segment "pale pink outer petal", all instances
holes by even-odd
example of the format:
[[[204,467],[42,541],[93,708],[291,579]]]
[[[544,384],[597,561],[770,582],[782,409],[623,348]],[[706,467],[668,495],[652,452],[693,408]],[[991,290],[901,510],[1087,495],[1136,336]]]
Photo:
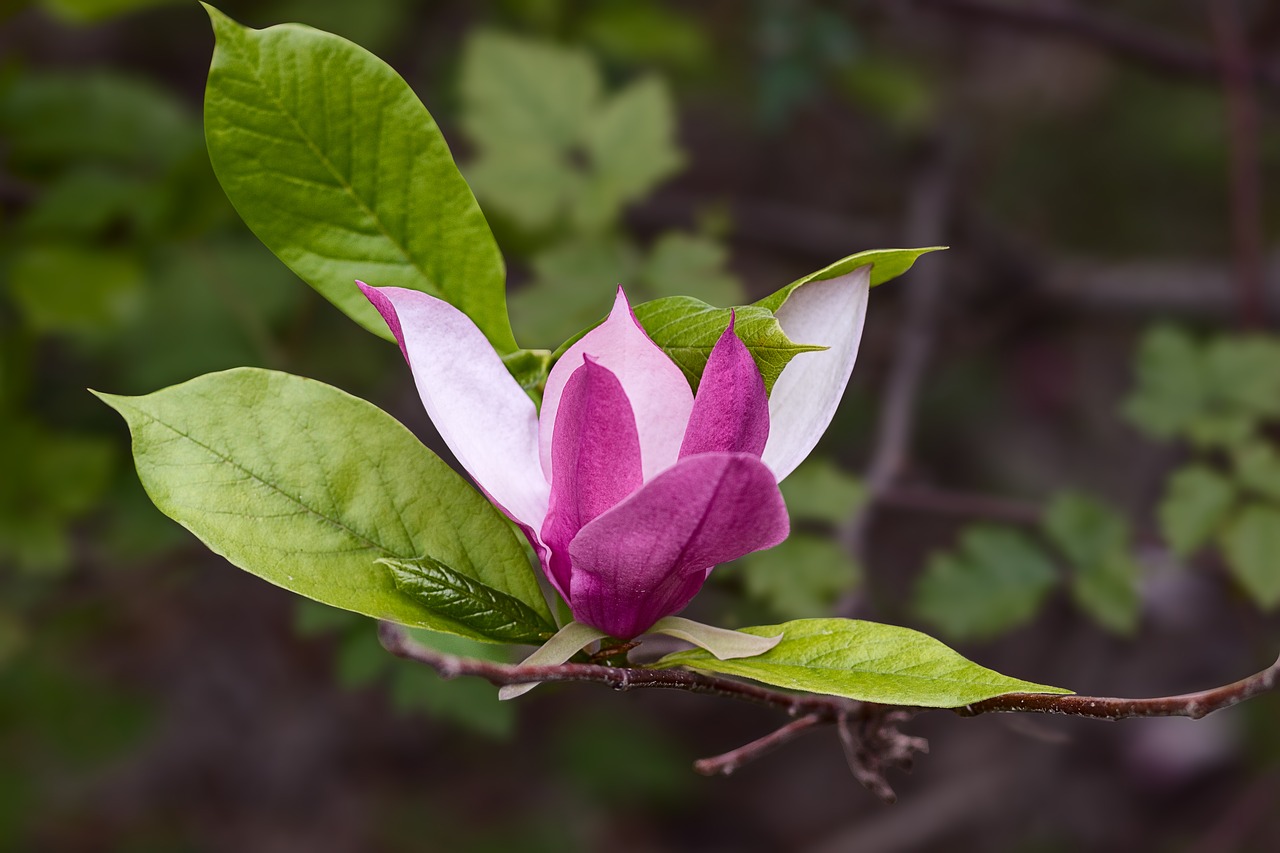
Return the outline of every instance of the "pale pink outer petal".
[[[431,421],[462,466],[496,505],[529,532],[539,530],[547,512],[549,489],[538,459],[538,424],[536,407],[505,367],[497,353],[474,323],[453,305],[419,291],[392,287],[375,288],[359,282],[360,288],[381,313],[400,343]]]
[[[613,507],[640,487],[642,483],[640,450],[634,415],[624,390],[613,373],[587,356],[565,386],[556,420],[553,446],[554,472],[548,513],[541,530],[541,539],[551,551],[547,561],[548,577],[563,595],[569,590],[571,573],[570,544],[583,526]]]
[[[573,566],[569,603],[576,619],[626,640],[646,631],[658,619],[682,609],[703,585],[710,567],[780,543],[790,531],[786,508],[771,471],[758,459],[749,453],[706,453],[686,457],[644,485],[641,489],[582,528],[570,547]]]
[[[702,375],[680,451],[680,457],[707,452],[744,452],[759,456],[765,447],[769,431],[768,398],[762,376],[748,349],[735,332],[735,318],[732,314],[730,323],[712,350]]]
[[[798,466],[816,445],[833,418],[854,366],[865,319],[870,285],[870,266],[864,266],[837,278],[807,283],[794,290],[776,314],[784,333],[795,343],[827,346],[828,350],[800,353],[792,359],[775,382],[769,401],[770,434],[761,458],[780,482]]]
[[[552,369],[544,390],[541,414],[540,458],[546,479],[551,481],[553,464],[551,451],[553,428],[563,389],[569,377],[583,362],[585,354],[615,374],[621,383],[634,411],[641,448],[643,475],[646,481],[676,462],[684,433],[693,405],[693,394],[682,371],[645,333],[631,311],[624,294],[619,287],[614,306],[608,318],[567,350]]]

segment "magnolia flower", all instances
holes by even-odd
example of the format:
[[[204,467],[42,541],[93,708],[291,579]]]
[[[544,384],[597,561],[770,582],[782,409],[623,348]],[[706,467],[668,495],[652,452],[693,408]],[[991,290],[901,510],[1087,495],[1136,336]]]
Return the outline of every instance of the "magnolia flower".
[[[767,396],[761,374],[731,319],[711,353],[695,396],[680,368],[645,334],[620,287],[610,316],[566,351],[548,375],[540,413],[473,321],[449,303],[415,290],[358,284],[388,324],[410,366],[426,410],[446,444],[486,496],[523,530],[537,553],[547,579],[568,604],[576,620],[595,634],[630,640],[687,606],[715,565],[782,542],[790,528],[778,484],[810,452],[832,418],[856,357],[869,288],[869,266],[844,276],[799,286],[776,313],[790,339],[829,348],[795,355]]]

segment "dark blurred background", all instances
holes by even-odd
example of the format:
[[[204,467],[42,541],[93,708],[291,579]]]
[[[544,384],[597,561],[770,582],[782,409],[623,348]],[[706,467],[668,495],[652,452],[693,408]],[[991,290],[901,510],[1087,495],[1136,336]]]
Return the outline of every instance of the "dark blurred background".
[[[920,627],[1004,673],[1102,695],[1165,695],[1233,681],[1269,664],[1280,645],[1280,342],[1270,331],[1280,313],[1280,5],[1268,0],[996,0],[676,2],[227,1],[223,11],[256,28],[295,20],[341,34],[385,58],[412,84],[444,130],[508,257],[513,321],[521,345],[551,347],[604,312],[618,281],[637,299],[688,292],[720,305],[754,299],[858,249],[949,244],[875,293],[850,391],[816,457],[785,485],[797,532],[782,548],[720,569],[688,615],[738,625],[834,613]],[[855,784],[832,732],[814,734],[723,779],[695,776],[690,763],[762,735],[783,722],[767,711],[708,697],[551,686],[507,705],[483,682],[447,682],[381,652],[368,620],[309,604],[224,564],[149,504],[131,468],[125,426],[83,389],[138,395],[222,367],[259,364],[321,379],[379,403],[438,447],[398,353],[342,316],[263,249],[222,196],[204,150],[199,109],[213,38],[197,4],[159,0],[0,0],[0,850],[1011,850],[1280,850],[1280,697],[1272,695],[1202,720],[1097,721],[926,713],[905,727],[933,744],[912,775],[891,777],[901,801],[886,807]],[[596,87],[590,121],[616,121],[625,143],[601,151],[568,126],[541,139],[490,138],[475,117],[476,91],[502,91],[511,78],[554,100],[558,87]],[[467,654],[501,653],[437,636],[426,641]]]

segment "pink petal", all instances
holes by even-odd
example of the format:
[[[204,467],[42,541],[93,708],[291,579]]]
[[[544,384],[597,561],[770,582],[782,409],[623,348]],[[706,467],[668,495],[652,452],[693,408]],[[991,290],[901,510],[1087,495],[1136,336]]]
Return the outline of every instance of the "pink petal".
[[[551,371],[545,387],[542,406],[540,447],[542,467],[550,482],[555,461],[552,452],[552,430],[566,381],[582,362],[583,355],[589,355],[617,376],[632,406],[639,436],[644,478],[648,479],[676,462],[693,403],[693,394],[680,368],[649,338],[631,312],[623,291],[619,288],[613,309],[606,320],[569,348]]]
[[[780,543],[790,532],[786,509],[771,472],[759,459],[748,453],[707,453],[687,457],[643,486],[639,491],[582,528],[570,546],[573,568],[569,599],[575,618],[625,640],[642,633],[656,621],[683,608],[702,586],[710,567]]]
[[[554,465],[549,510],[540,535],[551,551],[548,567],[550,579],[563,595],[570,589],[570,544],[581,528],[620,502],[641,486],[641,454],[634,414],[617,376],[587,356],[565,385],[555,423],[552,449]]]
[[[538,459],[536,407],[509,372],[483,334],[467,316],[447,302],[418,291],[393,287],[375,288],[358,281],[360,288],[386,320],[410,366],[420,395],[430,419],[459,462],[494,503],[527,531],[539,529],[546,514],[549,490]]]
[[[853,368],[864,323],[870,284],[870,265],[836,278],[808,283],[797,288],[776,313],[783,331],[796,343],[821,345],[830,348],[823,351],[800,353],[791,360],[775,383],[769,399],[770,433],[762,458],[780,481],[793,471],[815,446],[833,418]]]
[[[731,315],[731,322],[712,350],[703,373],[680,451],[681,458],[694,454],[709,452],[744,452],[759,456],[765,447],[769,432],[768,398],[762,376],[748,349],[733,331],[737,315]]]

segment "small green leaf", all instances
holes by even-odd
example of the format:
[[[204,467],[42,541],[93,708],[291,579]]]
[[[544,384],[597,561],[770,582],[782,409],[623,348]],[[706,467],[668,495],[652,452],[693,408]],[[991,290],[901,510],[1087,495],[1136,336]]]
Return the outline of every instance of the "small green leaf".
[[[1072,691],[1011,678],[974,664],[932,637],[906,628],[862,621],[829,618],[798,620],[781,624],[741,629],[745,633],[761,636],[783,635],[783,640],[769,652],[757,657],[721,661],[700,648],[668,655],[655,664],[659,667],[682,666],[697,670],[739,676],[787,689],[838,696],[867,702],[918,707],[959,707],[1010,692],[1068,693]]]
[[[1158,508],[1157,514],[1163,534],[1175,554],[1185,557],[1194,552],[1210,539],[1226,518],[1236,499],[1236,489],[1228,479],[1210,468],[1200,465],[1192,465],[1181,469],[1170,477],[1166,493]]]
[[[1200,349],[1195,340],[1182,330],[1162,325],[1147,332],[1140,343],[1135,363],[1136,385],[1124,405],[1124,413],[1131,422],[1155,438],[1168,439],[1177,436],[1192,423],[1203,407],[1207,393]]]
[[[1046,512],[1044,523],[1046,533],[1073,565],[1072,591],[1076,601],[1104,627],[1119,634],[1131,634],[1137,627],[1140,604],[1137,585],[1139,568],[1131,555],[1131,533],[1127,521],[1110,507],[1085,495],[1067,492],[1055,498]]]
[[[914,609],[921,617],[955,639],[989,638],[1022,625],[1030,620],[1057,579],[1053,564],[1031,539],[1016,530],[985,526],[974,526],[963,532],[958,553],[934,554],[916,586]]]
[[[374,562],[381,557],[413,562],[426,554],[452,567],[456,572],[525,603],[549,622],[550,616],[522,544],[502,515],[396,420],[370,404],[321,383],[277,372],[243,368],[205,376],[143,397],[99,396],[129,422],[139,477],[156,506],[234,564],[273,583],[317,601],[377,618],[483,639],[487,636],[426,606],[397,590],[388,570]]]
[[[1237,448],[1233,456],[1233,461],[1236,479],[1241,486],[1261,496],[1280,501],[1280,454],[1273,446],[1260,442],[1252,442]]]
[[[234,206],[255,234],[297,274],[365,328],[391,340],[386,324],[354,285],[357,278],[374,285],[409,287],[448,300],[471,318],[500,353],[515,350],[505,306],[505,266],[486,221],[461,175],[435,122],[402,78],[382,60],[342,38],[293,23],[252,31],[207,5],[217,39],[205,100],[206,138],[215,173]]]
[[[862,251],[848,256],[797,280],[755,304],[774,312],[780,308],[795,289],[809,282],[827,280],[844,275],[860,267],[872,265],[871,287],[882,284],[907,272],[922,255],[947,248],[937,246],[925,248],[905,249],[882,249]]]
[[[542,394],[551,365],[551,352],[545,349],[537,350],[519,349],[502,357],[503,363],[525,392],[540,405]]]
[[[1280,602],[1280,509],[1262,504],[1250,504],[1231,520],[1221,535],[1221,543],[1231,572],[1258,606],[1267,610],[1274,609]]]
[[[1248,417],[1262,419],[1280,417],[1280,340],[1255,335],[1223,337],[1209,343],[1205,356],[1209,387],[1224,408]]]
[[[546,640],[555,633],[555,628],[547,618],[519,600],[455,571],[437,560],[426,557],[411,561],[384,558],[377,560],[389,569],[398,589],[435,613],[454,621],[495,642],[536,644]]]
[[[691,297],[676,296],[658,299],[635,306],[634,311],[642,326],[658,346],[679,365],[695,390],[712,348],[728,326],[732,309],[714,307]],[[736,308],[736,332],[753,355],[769,391],[789,361],[799,353],[820,350],[824,347],[792,342],[782,330],[776,318],[770,310],[756,306]]]

